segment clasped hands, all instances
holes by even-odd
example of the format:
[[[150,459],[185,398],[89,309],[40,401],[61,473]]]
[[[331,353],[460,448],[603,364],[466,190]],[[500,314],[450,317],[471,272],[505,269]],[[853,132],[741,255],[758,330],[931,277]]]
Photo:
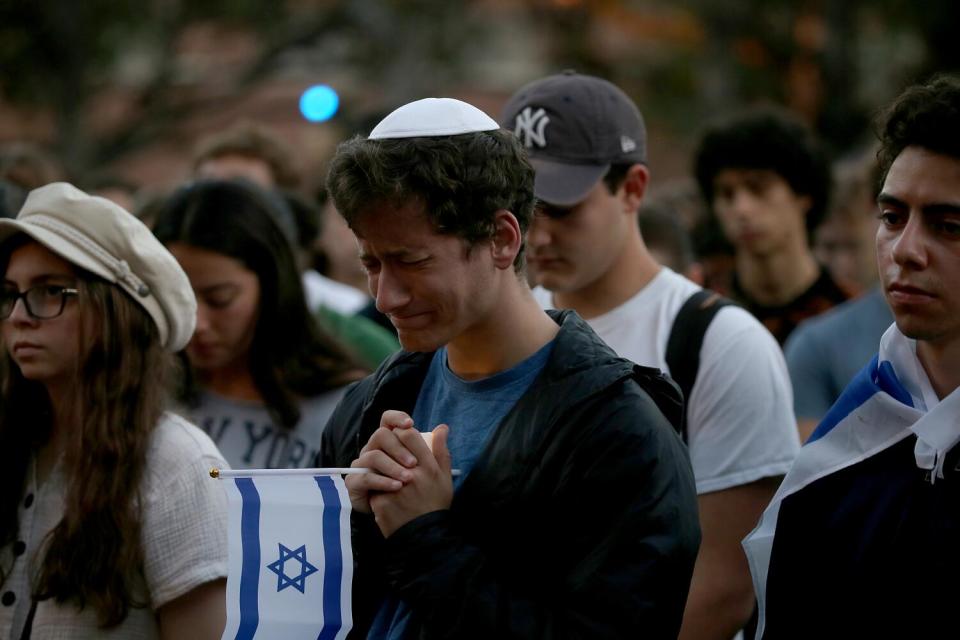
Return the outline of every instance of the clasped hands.
[[[432,451],[414,425],[411,416],[401,411],[385,411],[381,418],[380,426],[361,450],[359,457],[351,463],[351,468],[369,468],[371,473],[346,475],[345,481],[354,511],[372,513],[382,534],[387,538],[406,523],[424,514],[449,508],[453,494],[450,454],[447,445],[449,427],[440,424],[433,432]]]

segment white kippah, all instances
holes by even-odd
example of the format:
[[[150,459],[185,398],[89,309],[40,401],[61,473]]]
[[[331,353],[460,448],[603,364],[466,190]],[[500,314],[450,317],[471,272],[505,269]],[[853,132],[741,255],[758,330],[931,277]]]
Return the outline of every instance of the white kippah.
[[[425,98],[399,107],[383,119],[370,133],[369,140],[403,138],[449,136],[500,129],[498,123],[479,109],[465,102],[448,98]]]

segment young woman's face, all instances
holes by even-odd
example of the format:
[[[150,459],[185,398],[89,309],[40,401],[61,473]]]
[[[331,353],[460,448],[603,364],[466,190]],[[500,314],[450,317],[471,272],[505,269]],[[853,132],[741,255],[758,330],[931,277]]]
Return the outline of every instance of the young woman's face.
[[[9,316],[2,320],[2,336],[5,347],[25,378],[50,385],[69,380],[79,370],[81,315],[76,293],[78,278],[71,264],[36,242],[30,242],[13,250],[4,276],[2,306],[14,301]],[[15,297],[33,289],[29,296]]]
[[[245,369],[259,314],[260,288],[257,275],[237,260],[222,254],[175,241],[167,247],[186,272],[196,296],[198,305],[196,330],[187,348],[187,354],[193,367],[200,373],[214,373],[237,367]]]

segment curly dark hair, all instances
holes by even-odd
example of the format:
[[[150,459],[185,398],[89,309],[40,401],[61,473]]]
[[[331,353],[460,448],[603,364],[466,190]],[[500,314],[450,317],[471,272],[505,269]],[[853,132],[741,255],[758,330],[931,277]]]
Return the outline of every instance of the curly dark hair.
[[[898,155],[908,146],[918,146],[933,152],[954,157],[960,159],[960,78],[946,75],[938,75],[928,82],[911,86],[901,93],[888,108],[882,111],[877,121],[877,134],[881,145],[877,153],[881,183],[885,180],[888,170]]]
[[[701,191],[707,203],[713,203],[714,178],[725,169],[749,169],[770,170],[782,177],[796,194],[810,196],[811,206],[806,217],[806,226],[809,234],[820,224],[826,212],[831,189],[831,175],[828,157],[810,129],[796,117],[784,110],[765,107],[741,113],[708,129],[702,137],[695,156],[695,175]]]
[[[423,201],[428,218],[439,233],[459,236],[471,247],[494,236],[494,213],[503,208],[515,215],[524,236],[529,227],[534,207],[534,172],[519,141],[508,131],[497,130],[452,136],[373,140],[357,136],[341,144],[330,166],[326,184],[337,209],[352,228],[359,215],[378,202],[386,202],[398,207],[418,199]],[[513,265],[519,273],[524,269],[524,252],[522,247]]]

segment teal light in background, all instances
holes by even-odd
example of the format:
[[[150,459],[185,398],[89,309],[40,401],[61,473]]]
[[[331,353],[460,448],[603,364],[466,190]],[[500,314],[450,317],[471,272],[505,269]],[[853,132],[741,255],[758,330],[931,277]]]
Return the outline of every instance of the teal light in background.
[[[305,90],[300,99],[300,110],[305,119],[312,122],[321,122],[331,119],[336,113],[339,106],[339,97],[335,90],[326,85],[314,85]]]

